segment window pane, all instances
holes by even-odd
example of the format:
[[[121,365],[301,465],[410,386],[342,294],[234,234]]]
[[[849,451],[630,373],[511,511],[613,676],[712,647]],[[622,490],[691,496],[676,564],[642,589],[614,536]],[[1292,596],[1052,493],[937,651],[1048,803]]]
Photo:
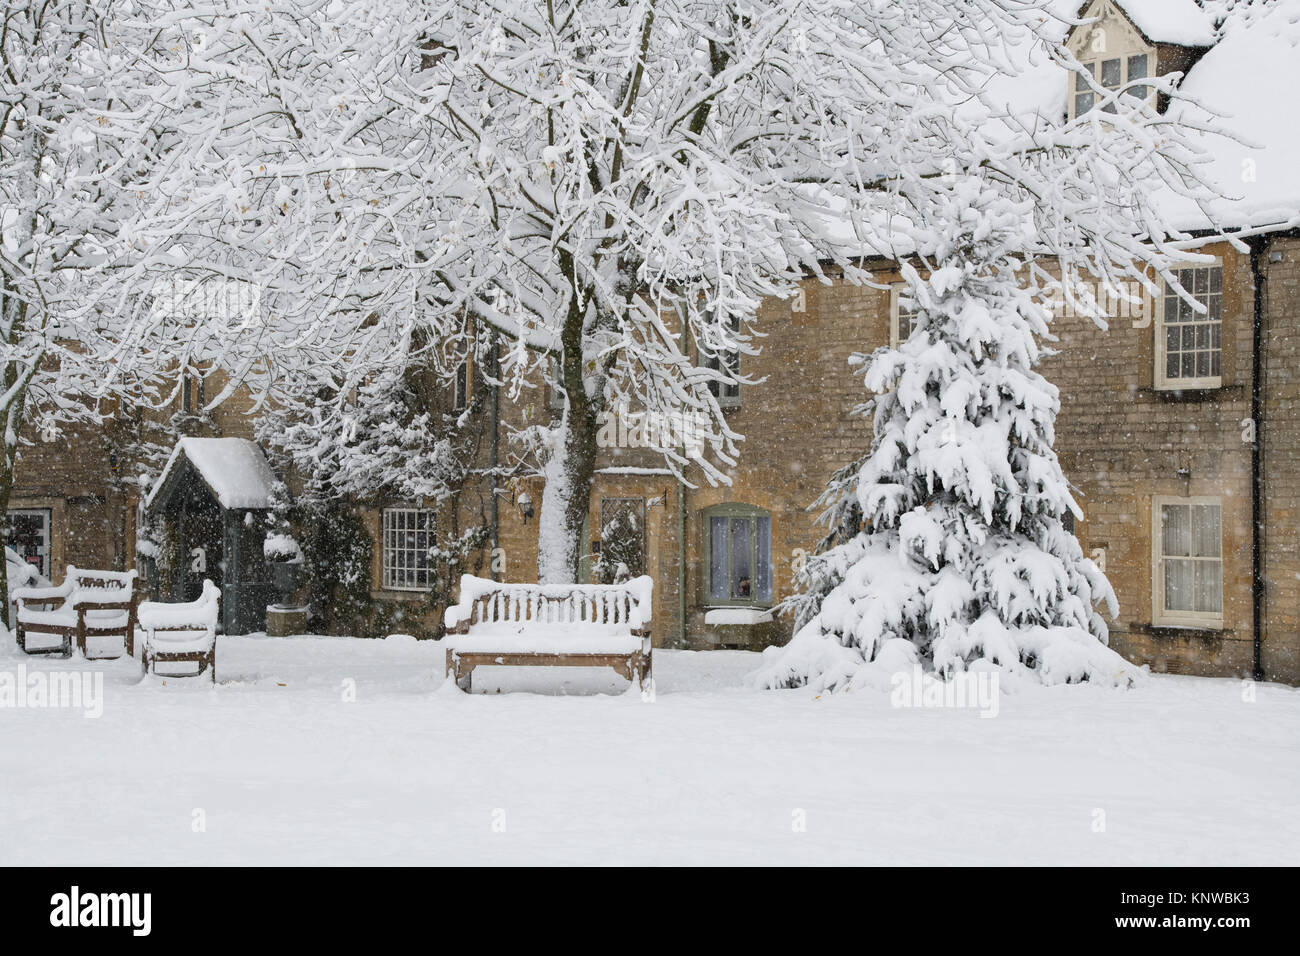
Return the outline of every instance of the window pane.
[[[1092,109],[1094,104],[1094,95],[1090,92],[1077,94],[1075,98],[1075,115],[1080,116],[1086,113]]]
[[[1185,505],[1162,505],[1162,556],[1186,556],[1190,554],[1189,508]]]
[[[1205,613],[1221,613],[1222,567],[1220,561],[1196,561],[1194,583],[1194,611]]]
[[[762,601],[770,601],[772,591],[771,544],[771,519],[767,517],[761,517],[756,520],[756,554],[757,560],[756,573],[755,599]]]
[[[713,516],[710,520],[710,589],[709,598],[714,599],[726,599],[730,597],[727,557],[727,518]]]
[[[1130,56],[1127,61],[1129,81],[1146,78],[1148,75],[1148,58],[1146,54],[1140,54],[1142,55]]]
[[[751,564],[751,549],[753,544],[751,519],[743,518],[731,518],[729,526],[731,566],[732,597],[745,600],[753,599],[753,570]]]
[[[1103,61],[1101,65],[1101,85],[1109,89],[1113,89],[1118,88],[1121,84],[1121,60],[1117,58]]]
[[[1220,557],[1220,507],[1216,505],[1198,505],[1192,507],[1192,535],[1193,555],[1200,557]]]
[[[1193,587],[1193,562],[1188,560],[1164,560],[1165,589],[1165,609],[1169,611],[1193,611],[1192,591]]]

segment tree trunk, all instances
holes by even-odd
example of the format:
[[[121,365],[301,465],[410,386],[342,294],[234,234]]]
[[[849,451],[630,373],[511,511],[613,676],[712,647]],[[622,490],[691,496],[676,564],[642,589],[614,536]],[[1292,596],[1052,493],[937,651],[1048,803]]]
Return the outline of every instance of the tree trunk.
[[[0,425],[4,428],[0,439],[0,517],[6,516],[13,485],[19,437],[24,415],[27,385],[43,357],[42,353],[35,356],[30,367],[23,371],[13,361],[7,362],[0,373],[0,387],[8,397],[8,404],[0,413]],[[10,292],[11,285],[9,276],[0,271],[0,317],[5,335],[10,343],[16,341],[27,317],[27,304]],[[13,629],[15,622],[11,620],[6,553],[6,559],[0,563],[0,611],[6,628]]]
[[[594,474],[597,430],[593,416],[575,416],[571,405],[558,427],[556,444],[545,466],[545,487],[543,492],[539,522],[538,570],[540,584],[565,584],[578,582],[579,564],[587,543],[582,540],[583,525],[589,512],[592,482]]]
[[[7,514],[13,480],[12,457],[3,453],[0,457],[0,515]],[[8,561],[6,552],[6,559],[0,562],[0,612],[3,616],[3,621],[6,628],[13,630],[15,623],[11,618],[10,611],[9,584],[7,577],[7,571]]]
[[[25,405],[25,389],[20,389],[18,395],[14,397],[4,417],[5,433],[3,441],[0,445],[0,516],[7,515],[15,474],[18,433],[21,427],[22,411]],[[16,622],[11,619],[10,611],[9,584],[7,576],[7,551],[4,560],[0,562],[0,611],[6,628],[13,629]],[[5,373],[6,385],[12,377],[12,368]]]
[[[555,439],[544,469],[545,482],[539,520],[538,572],[540,584],[566,584],[578,582],[579,565],[586,544],[582,539],[583,526],[589,511],[597,450],[598,416],[602,390],[597,384],[595,398],[589,397],[584,382],[583,352],[584,312],[581,295],[575,294],[567,315],[562,334],[561,381],[566,394],[565,411],[555,431]]]

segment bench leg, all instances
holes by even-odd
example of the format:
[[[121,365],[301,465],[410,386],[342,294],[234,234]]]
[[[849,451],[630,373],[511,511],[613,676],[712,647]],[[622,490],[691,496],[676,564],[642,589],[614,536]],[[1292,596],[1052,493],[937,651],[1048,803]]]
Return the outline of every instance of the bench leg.
[[[474,669],[474,665],[470,664],[464,664],[458,659],[455,666],[455,679],[457,687],[465,693],[472,693],[472,673]]]

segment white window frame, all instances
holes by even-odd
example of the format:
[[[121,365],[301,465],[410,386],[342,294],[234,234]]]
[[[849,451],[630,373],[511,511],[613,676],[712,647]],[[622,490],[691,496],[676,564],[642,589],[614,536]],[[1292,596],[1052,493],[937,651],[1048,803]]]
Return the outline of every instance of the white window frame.
[[[411,558],[418,553],[419,548],[397,543],[397,535],[408,532],[426,531],[429,535],[427,549],[433,547],[437,541],[436,514],[432,509],[402,506],[382,508],[380,518],[381,586],[386,591],[429,592],[432,588],[432,566],[421,569],[401,564],[395,559],[399,553]],[[427,516],[427,528],[397,526],[398,518],[403,522],[420,515]],[[429,581],[425,585],[404,583],[408,573],[418,575],[422,572]]]
[[[890,346],[897,349],[903,340],[901,336],[901,318],[902,310],[900,298],[901,294],[906,291],[907,285],[903,282],[897,282],[890,285]],[[910,314],[916,314],[915,310]]]
[[[1223,628],[1224,585],[1226,565],[1223,544],[1223,511],[1222,498],[1217,496],[1152,496],[1151,546],[1152,562],[1152,617],[1154,625],[1218,630]],[[1219,553],[1217,559],[1220,566],[1220,609],[1217,613],[1165,609],[1165,588],[1162,510],[1165,506],[1213,505],[1219,508]],[[1210,557],[1190,557],[1186,560],[1215,560]],[[1175,560],[1183,557],[1174,555]],[[1189,521],[1189,535],[1192,534]]]
[[[1218,269],[1220,273],[1220,288],[1218,293],[1220,305],[1218,322],[1220,335],[1218,350],[1220,361],[1220,374],[1189,378],[1169,378],[1167,374],[1167,347],[1165,323],[1165,301],[1172,294],[1176,299],[1178,294],[1169,292],[1165,279],[1156,277],[1163,290],[1152,304],[1154,319],[1154,384],[1156,389],[1176,391],[1185,390],[1216,389],[1221,388],[1223,382],[1225,322],[1223,303],[1225,292],[1225,278],[1222,260],[1216,257],[1213,263],[1181,263],[1171,267],[1171,271],[1175,272],[1186,269]]]

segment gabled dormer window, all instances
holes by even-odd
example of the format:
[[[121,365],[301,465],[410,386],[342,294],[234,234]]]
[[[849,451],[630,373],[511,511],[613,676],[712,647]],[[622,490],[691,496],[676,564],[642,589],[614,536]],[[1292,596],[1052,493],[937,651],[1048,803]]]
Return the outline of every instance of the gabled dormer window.
[[[1108,0],[1097,0],[1080,13],[1080,18],[1090,21],[1076,28],[1067,39],[1066,46],[1081,65],[1081,70],[1071,75],[1068,102],[1069,119],[1074,119],[1098,108],[1114,114],[1121,97],[1132,97],[1133,104],[1153,101],[1154,87],[1142,82],[1157,75],[1156,48],[1118,7]]]

